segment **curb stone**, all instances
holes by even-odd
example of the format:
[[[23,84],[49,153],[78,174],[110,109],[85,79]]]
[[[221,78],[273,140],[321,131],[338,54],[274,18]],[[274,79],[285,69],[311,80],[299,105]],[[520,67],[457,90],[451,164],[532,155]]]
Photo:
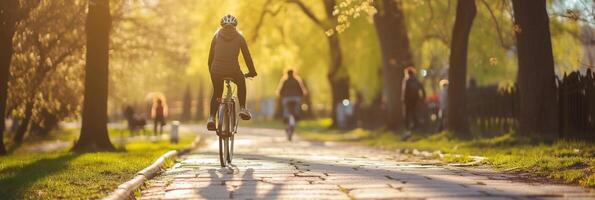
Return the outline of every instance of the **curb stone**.
[[[480,165],[483,161],[487,160],[488,158],[480,156],[467,156],[459,154],[445,154],[438,150],[432,152],[423,150],[413,149],[397,149],[396,151],[400,153],[409,154],[420,157],[427,158],[440,157],[438,158],[443,159],[448,156],[456,157],[458,158],[463,157],[467,157],[473,160],[473,161],[466,163],[449,163],[445,165],[452,166],[460,167],[471,166],[476,166]]]
[[[134,193],[143,186],[145,182],[153,177],[163,169],[167,161],[174,160],[178,157],[189,152],[202,142],[203,137],[197,136],[196,140],[195,140],[191,146],[180,150],[173,150],[169,151],[162,155],[154,162],[149,166],[136,173],[136,175],[130,180],[120,185],[112,192],[107,196],[102,199],[105,200],[122,200],[135,199]]]

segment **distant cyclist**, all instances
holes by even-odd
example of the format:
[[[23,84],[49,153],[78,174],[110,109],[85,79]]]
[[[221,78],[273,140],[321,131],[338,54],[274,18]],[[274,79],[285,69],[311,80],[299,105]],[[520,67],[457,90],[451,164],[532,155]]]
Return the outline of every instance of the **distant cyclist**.
[[[220,23],[221,27],[216,32],[211,43],[208,62],[213,88],[213,95],[210,104],[210,113],[207,124],[207,129],[212,131],[216,130],[216,126],[214,120],[219,105],[217,99],[222,97],[224,80],[229,77],[237,86],[240,109],[239,116],[244,120],[250,120],[252,116],[246,106],[246,90],[245,77],[255,77],[257,75],[245,38],[237,30],[238,21],[233,15],[227,15],[222,18]],[[247,74],[243,74],[239,64],[238,57],[241,50],[242,54],[249,71]]]
[[[288,70],[285,76],[281,80],[278,87],[278,94],[281,99],[282,104],[283,108],[283,116],[286,121],[290,114],[295,114],[299,113],[299,109],[302,101],[302,97],[307,95],[307,91],[303,83],[301,78],[299,76],[295,75],[293,70]],[[292,108],[289,107],[290,104],[294,104]]]

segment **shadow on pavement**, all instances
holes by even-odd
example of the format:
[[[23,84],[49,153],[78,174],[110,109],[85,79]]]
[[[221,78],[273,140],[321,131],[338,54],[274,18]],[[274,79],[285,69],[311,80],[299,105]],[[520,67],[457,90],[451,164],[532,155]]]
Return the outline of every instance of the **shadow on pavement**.
[[[258,184],[270,184],[268,183],[261,182],[254,178],[254,169],[248,167],[240,179],[236,179],[233,177],[234,171],[228,171],[234,169],[224,168],[218,169],[220,170],[212,169],[207,170],[211,179],[211,180],[208,186],[199,190],[198,193],[203,197],[210,199],[234,198],[234,195],[240,195],[244,198],[255,199],[276,199],[281,191],[283,184],[274,184],[273,188],[263,195],[257,193],[257,188]],[[226,184],[227,181],[241,181],[242,183],[237,188],[233,188],[233,191],[230,192],[228,187]]]
[[[335,164],[331,164],[313,161],[290,158],[286,158],[267,156],[256,154],[236,154],[236,158],[241,158],[253,160],[260,160],[269,162],[286,163],[295,167],[297,171],[310,173],[347,174],[353,176],[366,177],[369,181],[368,185],[374,181],[393,181],[395,186],[391,187],[397,191],[402,192],[403,188],[412,187],[420,189],[426,189],[430,192],[438,192],[441,197],[505,197],[516,198],[520,196],[531,198],[536,198],[563,197],[563,195],[552,192],[545,192],[533,191],[530,189],[537,186],[526,185],[527,188],[509,187],[497,190],[482,182],[471,179],[460,178],[461,181],[441,179],[435,176],[437,171],[427,171],[431,174],[405,172],[407,171],[388,170],[377,168],[363,167],[355,165]],[[427,165],[417,165],[409,168],[405,166],[403,169],[421,170],[439,166]],[[270,191],[266,198],[270,198],[274,199],[283,188],[277,187]],[[248,168],[242,180],[253,180],[254,169]],[[256,184],[250,185],[242,184],[244,190],[250,192],[256,190]],[[319,177],[323,180],[317,183],[324,184],[324,179],[329,177]],[[345,183],[350,183],[350,180],[345,180]],[[439,170],[449,170],[443,168]],[[349,187],[345,189],[351,190]]]

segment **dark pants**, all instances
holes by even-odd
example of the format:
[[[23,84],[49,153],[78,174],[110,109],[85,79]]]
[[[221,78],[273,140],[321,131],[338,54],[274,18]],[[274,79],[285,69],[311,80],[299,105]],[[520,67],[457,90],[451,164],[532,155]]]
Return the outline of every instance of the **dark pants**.
[[[418,121],[416,109],[418,101],[414,101],[413,100],[409,101],[405,101],[405,120],[406,126],[404,126],[408,129],[416,128],[418,125]]]
[[[446,109],[442,109],[439,111],[438,126],[436,131],[438,132],[441,132],[447,125],[447,116]]]
[[[165,124],[165,118],[163,117],[156,117],[154,120],[154,134],[157,135],[161,135],[163,131],[163,127]]]
[[[233,82],[237,85],[237,90],[239,102],[241,108],[245,108],[246,96],[246,87],[245,80],[244,76],[240,74],[232,76],[226,76],[215,74],[211,74],[211,78],[213,87],[213,95],[211,99],[210,106],[210,116],[215,116],[216,115],[219,103],[217,102],[217,98],[221,98],[223,93],[224,87],[224,78],[231,78]]]

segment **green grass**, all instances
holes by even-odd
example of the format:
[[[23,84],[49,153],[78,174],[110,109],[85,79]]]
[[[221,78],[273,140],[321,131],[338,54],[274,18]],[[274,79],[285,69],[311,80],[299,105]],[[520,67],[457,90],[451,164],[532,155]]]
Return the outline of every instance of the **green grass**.
[[[512,172],[529,172],[535,175],[551,178],[569,183],[576,183],[589,187],[595,187],[595,144],[586,142],[562,140],[551,143],[543,142],[537,140],[523,139],[512,133],[490,138],[482,138],[470,140],[461,140],[457,139],[447,132],[432,134],[415,134],[407,141],[402,140],[400,134],[381,130],[372,131],[360,129],[345,131],[327,130],[328,120],[304,121],[299,124],[300,130],[298,134],[306,139],[321,141],[343,141],[352,142],[389,149],[414,149],[432,151],[440,151],[444,153],[462,155],[463,157],[446,156],[443,160],[447,162],[467,162],[471,160],[468,156],[482,156],[488,158],[483,163],[493,166],[497,169]]]
[[[283,129],[286,127],[285,126],[281,121],[277,120],[272,120],[256,119],[252,119],[254,120],[243,121],[245,120],[240,121],[239,124],[240,127],[244,127],[261,128],[268,128],[279,129]]]
[[[23,154],[16,154],[0,157],[0,199],[95,199],[103,197],[113,190],[118,185],[132,178],[135,173],[151,164],[154,160],[167,151],[187,147],[194,139],[190,134],[186,134],[181,139],[179,144],[171,144],[167,141],[136,141],[125,144],[125,149],[117,152],[105,152],[81,154],[69,153],[67,149],[49,153]],[[115,130],[111,130],[110,135],[117,134]],[[71,137],[66,135],[58,137]]]

